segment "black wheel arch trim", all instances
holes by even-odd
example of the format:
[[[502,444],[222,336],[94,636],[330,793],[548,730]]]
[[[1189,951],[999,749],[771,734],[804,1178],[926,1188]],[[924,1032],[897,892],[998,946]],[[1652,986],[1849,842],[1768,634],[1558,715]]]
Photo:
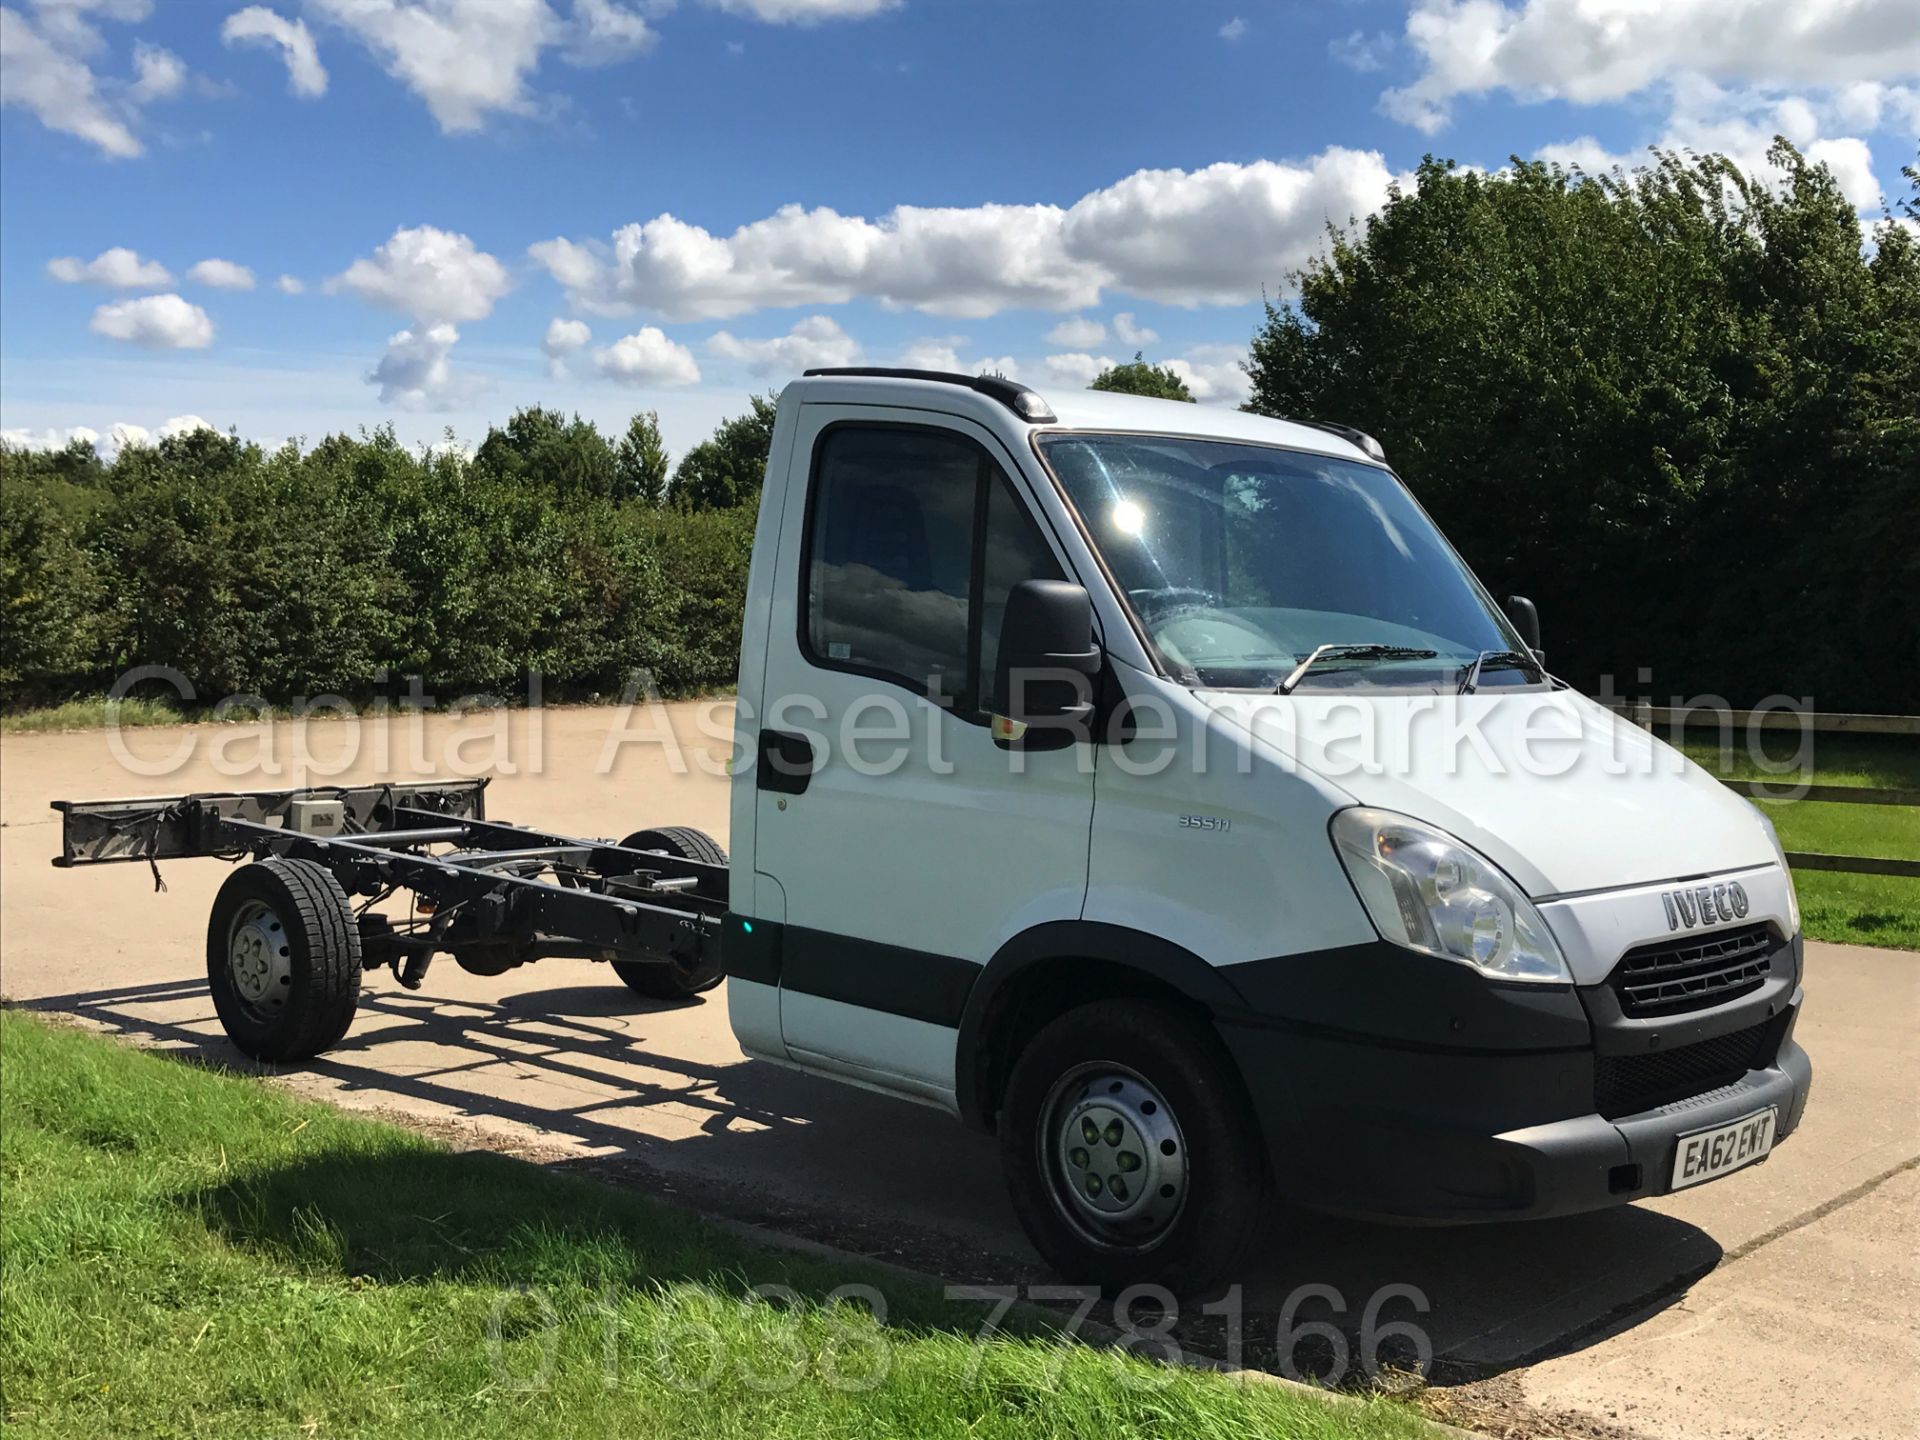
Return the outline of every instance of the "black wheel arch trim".
[[[1011,938],[993,955],[971,987],[959,1023],[955,1061],[956,1101],[965,1122],[976,1128],[988,1128],[995,1108],[994,1070],[989,1061],[995,1023],[1015,982],[1042,964],[1067,961],[1093,961],[1122,967],[1173,989],[1211,1016],[1238,1013],[1247,1008],[1244,998],[1220,970],[1191,951],[1162,937],[1105,922],[1078,920],[1045,921]]]

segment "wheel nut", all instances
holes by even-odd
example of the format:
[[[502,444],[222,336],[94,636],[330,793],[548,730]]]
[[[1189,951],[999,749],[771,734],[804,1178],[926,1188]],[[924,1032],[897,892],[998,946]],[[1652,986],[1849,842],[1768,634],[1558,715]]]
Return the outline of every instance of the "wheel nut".
[[[1116,1163],[1120,1171],[1130,1173],[1139,1169],[1142,1163],[1141,1156],[1131,1151],[1120,1151],[1116,1157]]]
[[[1125,1201],[1128,1197],[1128,1188],[1124,1180],[1117,1175],[1110,1178],[1109,1188],[1114,1198]]]
[[[1122,1123],[1117,1119],[1109,1122],[1105,1129],[1103,1138],[1109,1146],[1118,1145],[1124,1134]]]
[[[1069,1162],[1078,1169],[1086,1169],[1090,1162],[1090,1156],[1088,1151],[1081,1147],[1075,1147],[1069,1151]]]

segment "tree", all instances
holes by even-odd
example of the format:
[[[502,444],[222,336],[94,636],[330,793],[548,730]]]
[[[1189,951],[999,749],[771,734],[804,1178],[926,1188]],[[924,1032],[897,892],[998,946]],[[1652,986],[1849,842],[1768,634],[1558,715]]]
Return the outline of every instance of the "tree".
[[[726,509],[757,501],[767,468],[778,395],[751,396],[749,414],[724,421],[710,438],[687,451],[675,473],[672,494],[675,503],[687,509]]]
[[[492,427],[475,456],[476,466],[496,479],[510,483],[539,486],[557,495],[609,497],[615,492],[614,452],[592,422],[534,405],[516,411],[504,428]]]
[[[1596,177],[1520,160],[1498,175],[1470,173],[1433,158],[1360,231],[1334,234],[1327,254],[1297,275],[1298,305],[1270,305],[1252,346],[1250,411],[1343,422],[1367,429],[1497,595],[1517,591],[1538,598],[1556,670],[1585,689],[1609,675],[1631,693],[1649,666],[1655,693],[1719,694],[1740,705],[1777,693],[1814,694],[1821,709],[1913,710],[1920,702],[1920,574],[1910,520],[1920,509],[1920,269],[1911,240],[1888,226],[1870,260],[1853,209],[1829,172],[1778,141],[1771,157],[1784,181],[1751,180],[1724,157],[1659,154],[1646,170]]]
[[[1184,380],[1170,367],[1152,365],[1145,361],[1142,353],[1137,351],[1133,361],[1109,367],[1090,383],[1089,390],[1129,394],[1194,403],[1194,397]]]
[[[55,476],[79,458],[72,448],[49,457],[34,457],[0,446],[0,685],[10,693],[48,693],[97,669],[118,620],[93,560],[45,487],[34,479]]]
[[[657,508],[665,499],[669,474],[669,458],[659,428],[657,413],[650,411],[633,417],[615,452],[614,498],[624,501],[632,501]]]

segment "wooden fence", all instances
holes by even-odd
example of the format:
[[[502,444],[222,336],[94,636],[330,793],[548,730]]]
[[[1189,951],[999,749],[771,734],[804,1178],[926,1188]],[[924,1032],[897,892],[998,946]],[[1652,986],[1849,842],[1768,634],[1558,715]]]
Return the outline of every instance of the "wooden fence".
[[[1713,728],[1728,734],[1756,727],[1767,730],[1811,730],[1815,732],[1912,736],[1920,745],[1920,716],[1801,712],[1789,710],[1743,711],[1664,707],[1630,703],[1615,707],[1644,729]],[[1793,797],[1779,796],[1780,781],[1722,780],[1731,789],[1750,798],[1920,807],[1920,790],[1889,788],[1791,784]],[[1785,857],[1792,868],[1920,878],[1920,861],[1788,851]]]

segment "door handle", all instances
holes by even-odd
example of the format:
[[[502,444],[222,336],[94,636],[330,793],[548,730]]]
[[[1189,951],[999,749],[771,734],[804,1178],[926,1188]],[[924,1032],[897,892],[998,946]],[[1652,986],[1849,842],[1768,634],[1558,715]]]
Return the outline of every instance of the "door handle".
[[[799,795],[807,790],[815,764],[813,747],[806,737],[796,733],[764,727],[759,732],[756,785],[759,790],[777,793]]]

